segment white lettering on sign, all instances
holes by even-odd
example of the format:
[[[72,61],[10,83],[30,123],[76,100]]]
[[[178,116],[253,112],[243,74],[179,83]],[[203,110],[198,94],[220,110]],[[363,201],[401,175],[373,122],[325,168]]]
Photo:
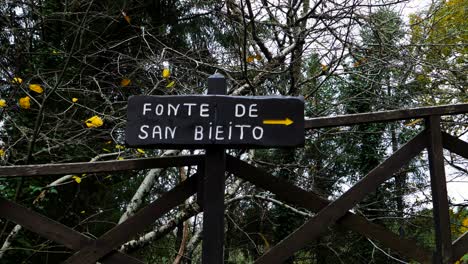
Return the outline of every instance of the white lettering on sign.
[[[253,140],[260,141],[264,136],[264,127],[255,124],[278,125],[289,125],[292,121],[288,119],[262,119],[258,120],[259,112],[257,103],[238,103],[233,105],[231,112],[233,120],[226,124],[222,125],[218,124],[218,121],[214,121],[206,120],[197,124],[196,118],[210,118],[210,103],[194,103],[190,102],[180,103],[173,103],[143,103],[141,112],[143,116],[153,115],[153,117],[158,118],[172,117],[176,118],[181,117],[190,117],[190,120],[195,120],[191,125],[180,127],[179,137],[192,133],[194,141],[222,141],[227,143],[231,141]],[[138,136],[140,140],[152,139],[161,140],[172,140],[176,139],[177,131],[178,127],[175,119],[167,119],[175,121],[163,122],[157,122],[158,125],[149,125],[145,124],[140,126]],[[252,118],[255,123],[243,122],[241,118]],[[213,111],[217,111],[215,107]],[[185,131],[188,129],[192,131]]]
[[[168,114],[170,117],[171,113],[171,108],[173,112],[174,117],[175,116],[177,116],[179,106],[181,105],[179,104],[175,105],[175,106],[171,104],[168,104]]]
[[[200,116],[203,117],[209,117],[209,112],[208,114],[209,109],[209,105],[207,104],[201,104],[200,107]],[[205,113],[206,111],[206,115]]]
[[[177,127],[171,127],[167,126],[163,127],[156,125],[157,126],[153,126],[151,137],[153,139],[165,140],[168,139],[174,139]],[[150,127],[149,125],[142,125],[140,128],[140,133],[138,136],[139,139],[147,139],[149,135],[148,131]]]
[[[251,104],[249,108],[249,117],[258,117],[258,114],[253,114],[257,112],[257,104]]]
[[[234,126],[240,128],[240,134],[239,139],[242,140],[244,136],[244,128],[248,128],[252,126],[250,125],[236,125]]]
[[[144,134],[143,135],[141,134],[138,135],[138,138],[142,139],[146,139],[148,137],[148,133],[144,130],[150,127],[147,125],[142,125],[140,128],[140,132]]]
[[[158,104],[155,109],[155,111],[156,115],[161,116],[163,113],[164,109],[163,105],[159,104]]]
[[[184,103],[183,105],[188,107],[188,116],[191,116],[192,108],[192,106],[196,106],[196,103]]]
[[[255,127],[254,127],[252,131],[252,135],[254,139],[259,140],[263,137],[263,128],[258,126],[257,126]]]
[[[232,122],[229,122],[229,129],[228,136],[228,140],[231,140],[232,136]]]
[[[170,103],[166,105],[164,104],[157,104],[154,106],[150,103],[143,103],[142,115],[146,115],[149,113],[153,113],[157,116],[181,116],[180,110],[185,109],[187,112],[187,116],[191,116],[194,115],[199,114],[200,117],[210,117],[209,109],[210,105],[206,103],[200,104],[194,103],[172,104]]]
[[[197,140],[198,141],[203,139],[203,127],[201,126],[196,126],[195,129],[194,140]]]
[[[247,113],[246,106],[242,104],[236,104],[235,107],[235,117],[244,117],[246,114]],[[250,104],[248,108],[248,117],[258,117],[257,111],[257,104]]]
[[[240,104],[236,104],[235,107],[235,116],[237,117],[241,117],[245,115],[246,110],[244,105]]]
[[[216,126],[216,131],[215,135],[216,133],[215,139],[218,140],[224,140],[224,138],[225,137],[221,136],[224,132],[223,131],[223,126]]]
[[[147,107],[150,107],[151,105],[151,103],[145,103],[143,106],[143,115],[147,114],[145,113],[151,111],[151,109]]]
[[[264,129],[259,126],[252,127],[251,125],[235,125],[231,122],[229,122],[229,125],[216,125],[215,127],[211,121],[208,126],[198,125],[195,126],[193,132],[193,139],[197,141],[208,140],[214,140],[218,141],[229,140],[243,140],[248,138],[256,140],[262,140],[264,133]]]

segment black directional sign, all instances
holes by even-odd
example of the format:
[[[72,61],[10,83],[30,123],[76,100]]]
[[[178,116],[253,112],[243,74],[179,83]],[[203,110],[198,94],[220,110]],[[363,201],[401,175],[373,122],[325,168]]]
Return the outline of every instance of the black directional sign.
[[[271,97],[254,96],[256,97],[213,95],[195,95],[191,96],[134,96],[129,99],[127,113],[126,144],[133,147],[194,148],[202,148],[201,145],[217,145],[231,148],[287,147],[300,146],[304,145],[304,98],[292,97]]]

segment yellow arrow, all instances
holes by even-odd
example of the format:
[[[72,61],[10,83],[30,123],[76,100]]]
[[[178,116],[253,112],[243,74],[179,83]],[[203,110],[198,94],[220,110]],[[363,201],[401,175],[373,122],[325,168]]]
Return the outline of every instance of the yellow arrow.
[[[294,122],[291,119],[287,118],[280,120],[273,120],[275,119],[269,120],[263,120],[263,124],[274,125],[283,125],[288,126],[292,124]]]

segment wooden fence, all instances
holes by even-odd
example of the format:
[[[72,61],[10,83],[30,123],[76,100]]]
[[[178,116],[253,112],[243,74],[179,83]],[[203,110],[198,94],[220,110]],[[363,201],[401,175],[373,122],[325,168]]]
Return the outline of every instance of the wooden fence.
[[[468,114],[468,104],[451,105],[340,116],[309,119],[305,123],[306,129],[351,125],[355,124],[424,118],[426,122],[424,130],[370,172],[335,201],[329,201],[293,185],[235,157],[227,155],[225,162],[226,170],[260,188],[275,194],[277,198],[289,204],[305,208],[316,214],[299,228],[254,262],[263,264],[281,263],[324,233],[333,225],[339,225],[378,242],[385,247],[396,251],[407,258],[423,263],[453,263],[468,252],[468,232],[453,242],[451,238],[449,212],[444,165],[443,148],[468,159],[468,143],[441,131],[441,115]],[[120,246],[142,232],[160,217],[198,192],[203,186],[204,174],[201,170],[142,209],[122,223],[116,226],[97,239],[91,238],[34,211],[16,203],[0,197],[0,217],[7,219],[50,240],[61,244],[75,252],[65,263],[120,263],[130,264],[143,262],[116,250]],[[349,211],[385,181],[389,179],[412,159],[421,153],[424,149],[428,149],[428,154],[433,202],[434,225],[436,237],[436,249],[428,249],[421,247],[413,240],[402,238],[384,227],[371,222],[364,217]],[[210,166],[204,155],[184,156],[87,163],[75,163],[17,166],[0,167],[0,177],[10,178],[17,177],[35,177],[50,175],[107,172],[156,168],[177,167],[193,165]],[[209,255],[208,248],[203,250]]]

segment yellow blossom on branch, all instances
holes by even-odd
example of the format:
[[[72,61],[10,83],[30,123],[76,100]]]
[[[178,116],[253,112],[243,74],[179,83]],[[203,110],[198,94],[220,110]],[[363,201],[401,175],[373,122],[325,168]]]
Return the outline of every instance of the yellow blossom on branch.
[[[78,98],[72,98],[71,102],[72,101],[74,103],[76,103],[78,100]]]
[[[29,87],[30,90],[40,94],[42,94],[44,90],[43,89],[39,84],[30,84]]]
[[[169,78],[170,76],[170,70],[168,68],[164,68],[162,72],[162,77],[165,78]]]
[[[121,86],[124,87],[128,86],[131,82],[131,80],[129,79],[122,79],[120,83]]]
[[[137,148],[137,152],[142,153],[140,154],[145,154],[145,151],[143,149]]]
[[[176,81],[172,81],[166,85],[166,88],[170,88],[174,86],[175,82]]]
[[[125,149],[125,147],[121,145],[117,144],[115,147],[116,149],[121,150]]]
[[[0,108],[3,108],[7,106],[6,101],[7,100],[1,99],[0,100]]]
[[[28,96],[26,96],[19,99],[19,106],[24,109],[29,109],[31,105],[30,104],[30,99],[32,99]]]
[[[103,125],[103,120],[98,116],[96,115],[86,120],[85,122],[88,128],[95,128],[99,127]]]
[[[72,176],[72,180],[73,178],[78,184],[81,183],[81,179],[82,181],[81,177],[74,175],[76,176]]]
[[[20,84],[24,81],[19,77],[14,77],[12,81],[13,84]]]

